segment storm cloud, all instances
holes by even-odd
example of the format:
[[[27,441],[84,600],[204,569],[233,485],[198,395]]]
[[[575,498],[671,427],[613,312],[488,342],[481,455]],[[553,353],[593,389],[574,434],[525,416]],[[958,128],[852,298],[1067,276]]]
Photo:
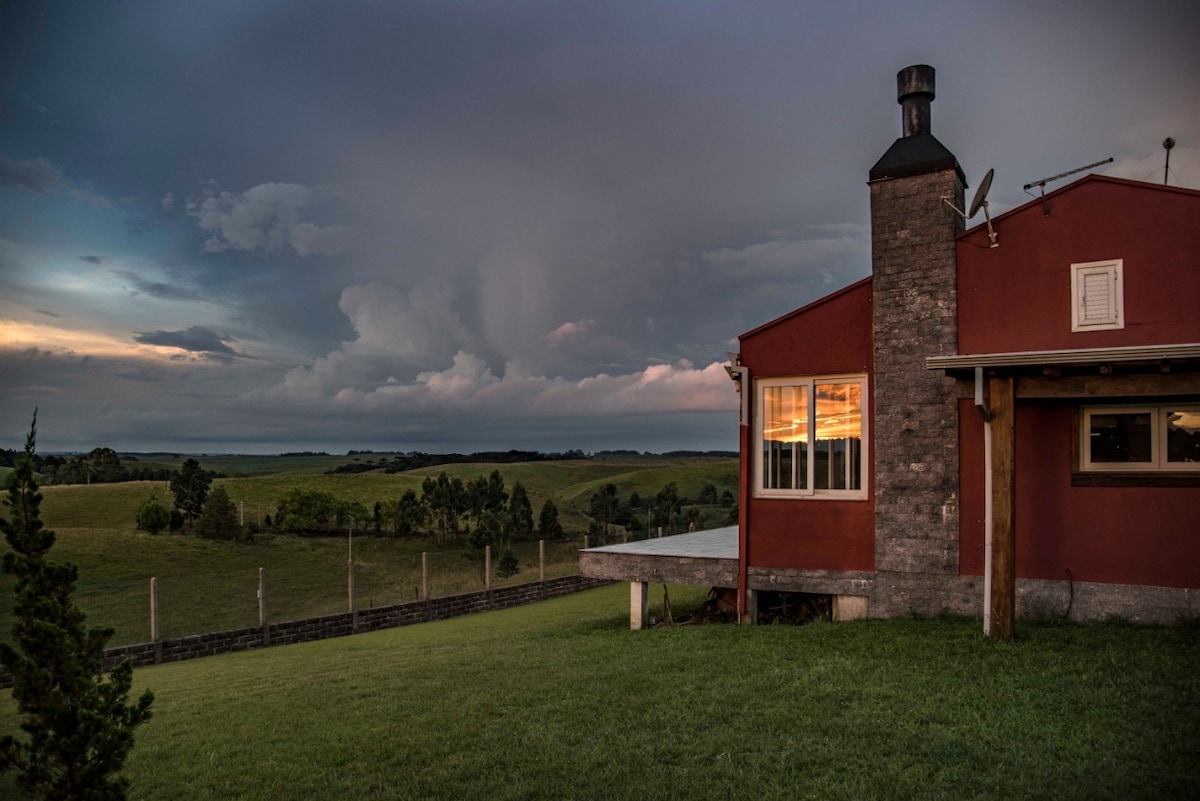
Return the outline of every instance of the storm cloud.
[[[277,451],[314,448],[735,448],[737,394],[721,366],[740,334],[870,273],[867,171],[901,132],[894,75],[906,65],[927,62],[938,69],[932,130],[957,156],[971,185],[993,167],[992,216],[1030,199],[1022,184],[1112,155],[1106,174],[1161,182],[1164,137],[1174,136],[1169,183],[1200,187],[1199,9],[1173,2],[1067,4],[918,2],[870,8],[842,4],[448,3],[343,4],[313,3],[196,4],[179,2],[13,6],[0,30],[0,110],[0,365],[6,386],[25,388],[0,414],[0,430],[17,446],[35,404],[45,446]]]

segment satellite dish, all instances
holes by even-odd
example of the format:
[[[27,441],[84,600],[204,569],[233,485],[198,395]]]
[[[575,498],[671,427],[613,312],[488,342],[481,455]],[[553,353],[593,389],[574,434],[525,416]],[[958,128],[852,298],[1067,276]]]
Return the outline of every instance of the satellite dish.
[[[969,213],[965,213],[951,202],[949,196],[943,196],[942,200],[959,215],[967,220],[976,215],[980,208],[984,210],[987,221],[988,233],[990,243],[989,248],[998,248],[997,236],[993,228],[988,211],[987,195],[993,179],[994,169],[989,169],[980,183],[969,209]]]
[[[987,205],[987,194],[989,190],[993,179],[994,169],[989,169],[982,180],[975,194],[967,215],[968,219],[974,217],[982,206],[986,211]]]

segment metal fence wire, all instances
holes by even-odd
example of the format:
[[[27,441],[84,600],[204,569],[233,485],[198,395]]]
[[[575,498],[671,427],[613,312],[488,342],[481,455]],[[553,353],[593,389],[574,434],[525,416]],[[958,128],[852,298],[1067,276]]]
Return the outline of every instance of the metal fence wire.
[[[182,568],[170,574],[131,579],[91,581],[82,575],[73,598],[87,612],[87,625],[114,628],[114,634],[108,645],[115,646],[260,626],[260,610],[268,622],[282,622],[448,596],[578,574],[578,541],[531,543],[519,552],[519,573],[502,576],[498,556],[492,556],[490,584],[483,570],[484,554],[465,554],[460,551],[435,551],[376,561],[367,550],[356,558],[299,567],[294,563],[273,565],[269,559],[262,564],[261,591],[259,570],[199,570]],[[0,603],[0,637],[9,641],[13,621],[11,603]],[[0,591],[5,599],[12,597],[12,577],[0,576]]]

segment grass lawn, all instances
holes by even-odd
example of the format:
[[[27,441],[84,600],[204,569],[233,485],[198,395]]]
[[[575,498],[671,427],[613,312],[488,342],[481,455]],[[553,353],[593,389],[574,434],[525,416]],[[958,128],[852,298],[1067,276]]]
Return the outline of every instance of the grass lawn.
[[[976,619],[896,620],[785,627],[688,626],[629,633],[626,586],[617,585],[542,604],[370,634],[137,670],[134,685],[156,691],[155,717],[142,729],[127,769],[134,799],[660,799],[1193,798],[1200,794],[1200,632],[1195,628],[1021,624],[1016,644],[992,645],[983,640]],[[701,599],[699,588],[673,588],[675,611]],[[13,726],[11,698],[0,694],[0,730]],[[11,792],[11,778],[3,778],[0,793]]]

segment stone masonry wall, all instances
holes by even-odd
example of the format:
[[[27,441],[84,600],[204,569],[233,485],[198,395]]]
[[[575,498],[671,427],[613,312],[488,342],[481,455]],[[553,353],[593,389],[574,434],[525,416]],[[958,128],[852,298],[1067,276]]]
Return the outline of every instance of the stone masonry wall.
[[[876,580],[871,593],[870,614],[878,618],[908,613],[931,614],[959,605],[943,595],[953,595],[958,573],[958,507],[959,493],[957,396],[955,381],[925,367],[925,357],[957,352],[955,236],[963,227],[963,218],[943,201],[943,196],[962,209],[964,189],[956,170],[947,170],[871,183],[874,355],[872,404],[876,529]]]
[[[450,618],[472,613],[507,608],[562,596],[608,584],[609,581],[570,576],[541,582],[534,582],[470,593],[365,610],[269,624],[265,627],[255,627],[147,642],[110,648],[105,651],[105,668],[111,668],[127,657],[135,667],[215,655],[261,647],[311,641]],[[0,669],[0,689],[12,686],[12,676]]]

